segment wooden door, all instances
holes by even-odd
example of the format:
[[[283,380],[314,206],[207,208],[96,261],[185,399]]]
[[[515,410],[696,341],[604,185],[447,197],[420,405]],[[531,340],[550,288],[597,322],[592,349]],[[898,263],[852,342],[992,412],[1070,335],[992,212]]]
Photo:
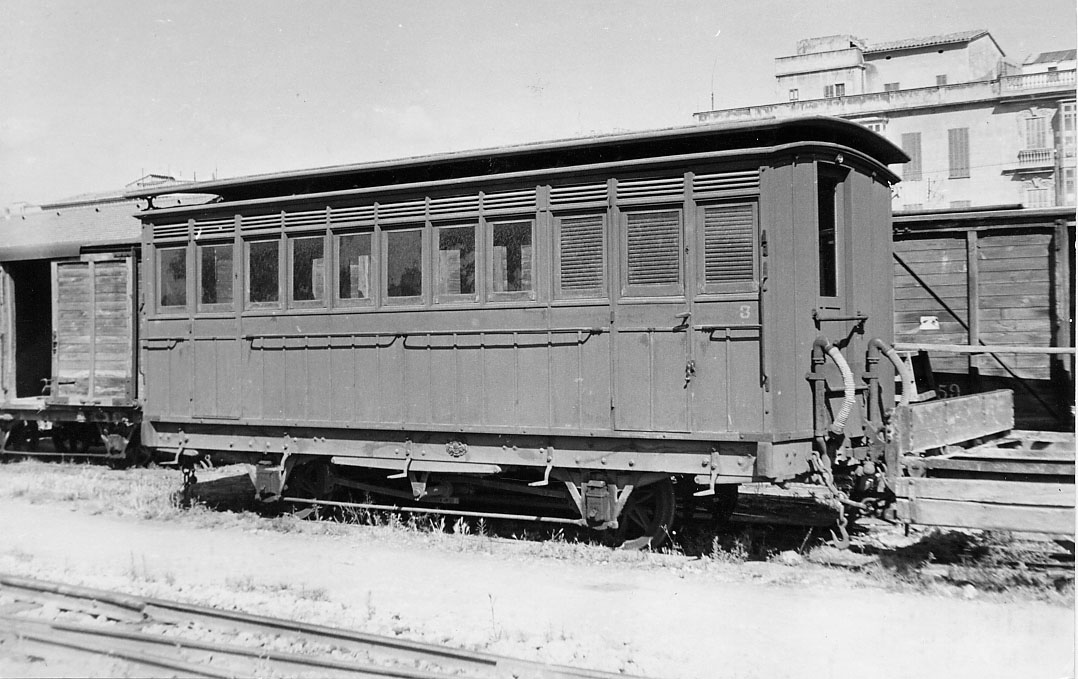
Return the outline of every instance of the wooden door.
[[[686,270],[684,219],[680,206],[674,207],[631,209],[621,214],[618,228],[620,256],[620,295],[614,306],[614,425],[616,429],[633,431],[684,432],[689,430],[690,391],[688,387],[692,372],[690,334],[690,306],[685,284]]]
[[[53,289],[53,370],[50,403],[83,403],[99,405],[117,405],[129,403],[133,399],[134,389],[133,376],[134,338],[132,261],[130,256],[84,261],[54,262],[52,267]]]

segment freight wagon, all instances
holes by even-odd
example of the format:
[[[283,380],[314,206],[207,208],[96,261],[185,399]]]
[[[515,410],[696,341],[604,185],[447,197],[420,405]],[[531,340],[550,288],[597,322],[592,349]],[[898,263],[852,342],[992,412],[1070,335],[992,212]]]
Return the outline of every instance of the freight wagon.
[[[139,236],[135,204],[118,193],[53,204],[0,220],[0,426],[0,451],[17,451],[43,454],[104,456],[111,464],[124,464],[137,448],[128,446],[136,438],[140,419],[137,373],[136,320]]]

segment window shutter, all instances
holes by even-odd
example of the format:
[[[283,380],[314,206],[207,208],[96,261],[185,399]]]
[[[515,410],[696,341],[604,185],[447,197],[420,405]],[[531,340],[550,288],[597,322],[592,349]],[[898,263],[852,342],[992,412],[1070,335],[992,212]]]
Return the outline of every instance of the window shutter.
[[[600,214],[577,217],[567,217],[560,220],[560,289],[572,296],[583,296],[587,294],[601,295],[603,290],[603,267],[604,239],[603,218]]]
[[[970,176],[968,128],[956,128],[948,130],[949,170],[949,178],[965,178]]]
[[[1042,117],[1031,117],[1026,120],[1026,149],[1029,150],[1047,148],[1046,133],[1046,118]]]
[[[919,133],[905,133],[901,135],[901,146],[903,151],[910,157],[910,161],[905,164],[903,172],[903,179],[910,181],[918,181],[922,179],[921,144],[921,134]]]
[[[627,271],[627,282],[629,286],[648,285],[677,285],[680,281],[680,213],[676,210],[630,213],[626,215],[628,240],[627,247],[628,266]]]
[[[704,261],[705,285],[734,282],[749,281],[754,280],[754,251],[755,229],[754,208],[752,204],[738,204],[705,208],[704,213]]]

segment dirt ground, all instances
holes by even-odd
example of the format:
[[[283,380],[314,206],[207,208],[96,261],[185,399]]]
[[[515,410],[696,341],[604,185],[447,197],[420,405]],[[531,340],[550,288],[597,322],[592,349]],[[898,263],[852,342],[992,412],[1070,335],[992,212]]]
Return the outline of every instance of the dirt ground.
[[[527,542],[445,532],[425,533],[384,526],[320,525],[291,519],[188,517],[116,516],[87,503],[41,502],[25,491],[0,491],[0,572],[191,601],[541,660],[652,677],[1065,677],[1074,675],[1074,606],[986,595],[972,588],[945,587],[937,591],[895,591],[860,573],[806,563],[786,565],[780,561],[731,563],[672,554],[643,554],[629,558],[594,546],[547,548]],[[0,653],[0,675],[16,676],[28,670]],[[103,677],[117,672],[115,665],[81,665],[77,671]],[[41,668],[35,674],[63,673],[63,668]]]

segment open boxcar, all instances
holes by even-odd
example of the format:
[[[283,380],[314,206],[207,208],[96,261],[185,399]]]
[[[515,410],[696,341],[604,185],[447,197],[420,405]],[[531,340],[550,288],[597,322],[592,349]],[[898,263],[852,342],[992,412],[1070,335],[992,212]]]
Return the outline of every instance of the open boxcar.
[[[140,420],[136,338],[140,234],[134,202],[117,193],[44,206],[41,210],[13,216],[0,221],[0,454],[98,455],[115,464],[127,462]]]

